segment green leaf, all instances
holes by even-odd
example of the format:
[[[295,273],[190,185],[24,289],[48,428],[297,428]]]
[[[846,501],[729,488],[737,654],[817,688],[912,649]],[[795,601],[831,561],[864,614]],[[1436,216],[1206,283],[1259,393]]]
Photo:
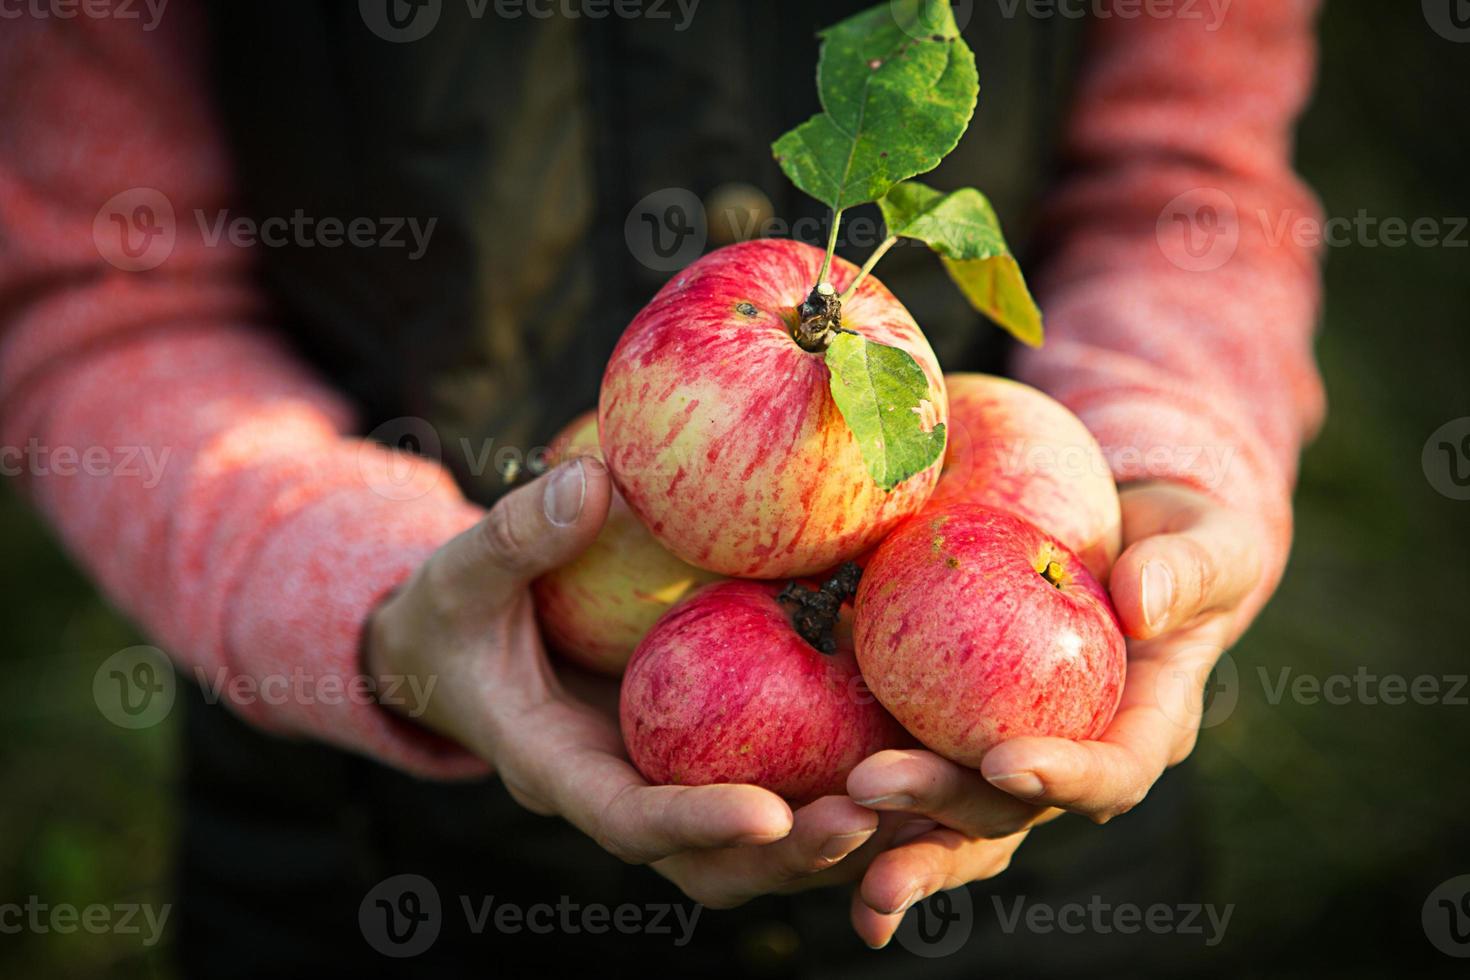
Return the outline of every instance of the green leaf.
[[[838,211],[881,198],[897,182],[932,169],[957,145],[973,114],[978,96],[978,77],[973,53],[961,38],[948,0],[891,0],[824,30],[817,76],[820,101],[824,111],[777,139],[772,148],[778,163],[797,187]]]
[[[830,389],[834,400],[857,441],[871,477],[887,492],[943,457],[946,436],[944,424],[935,422],[935,408],[927,377],[912,355],[898,348],[873,342],[855,333],[838,332],[824,355],[830,374]]]
[[[895,185],[879,203],[890,235],[922,240],[940,255],[944,266],[972,306],[1027,345],[1040,346],[1043,339],[1042,316],[1026,284],[1018,264],[1007,245],[991,203],[977,190],[968,188],[946,194],[913,180]]]

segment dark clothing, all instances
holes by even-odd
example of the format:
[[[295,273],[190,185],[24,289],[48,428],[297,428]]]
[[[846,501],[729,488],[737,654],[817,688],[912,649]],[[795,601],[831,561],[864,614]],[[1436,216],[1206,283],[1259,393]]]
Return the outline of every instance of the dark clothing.
[[[769,155],[770,141],[815,111],[816,32],[868,3],[703,0],[683,31],[670,19],[504,17],[445,0],[436,29],[413,43],[388,43],[367,29],[355,3],[213,3],[212,31],[219,95],[248,208],[261,214],[438,218],[427,253],[414,262],[400,249],[266,249],[264,277],[302,351],[363,407],[367,428],[398,415],[428,418],[447,447],[462,438],[530,449],[595,402],[602,367],[624,325],[669,275],[646,267],[624,231],[634,204],[665,188],[685,188],[705,202],[723,184],[751,183],[811,242],[825,237],[825,211],[787,184]],[[466,785],[429,784],[322,745],[278,741],[197,698],[190,702],[181,873],[182,954],[188,976],[332,975],[350,962],[355,975],[487,976],[566,975],[965,976],[1145,971],[1144,952],[1162,961],[1174,948],[1166,938],[1002,932],[990,895],[1054,904],[1104,895],[1111,903],[1200,901],[1184,780],[1168,776],[1138,811],[1105,833],[1071,818],[1038,831],[995,885],[972,886],[973,934],[960,953],[922,960],[895,943],[883,954],[866,952],[848,926],[846,889],[762,899],[734,912],[702,911],[686,946],[674,915],[663,920],[672,933],[497,930],[493,912],[500,905],[638,906],[646,924],[659,903],[693,906],[653,871],[623,865],[563,823],[519,809],[495,780]],[[1050,140],[1076,46],[1073,20],[1002,16],[1003,5],[976,4],[965,32],[982,66],[982,107],[969,134],[932,180],[986,190],[1018,246],[1050,167]],[[915,315],[949,370],[1001,368],[1000,333],[981,324],[927,253],[899,247],[879,273]],[[378,881],[407,872],[430,880],[440,902],[440,935],[420,956],[392,959],[372,949],[358,910]],[[457,466],[467,494],[488,503],[500,481]],[[495,899],[481,934],[471,931],[489,895]],[[877,231],[876,209],[849,212]],[[877,237],[843,251],[860,260]]]

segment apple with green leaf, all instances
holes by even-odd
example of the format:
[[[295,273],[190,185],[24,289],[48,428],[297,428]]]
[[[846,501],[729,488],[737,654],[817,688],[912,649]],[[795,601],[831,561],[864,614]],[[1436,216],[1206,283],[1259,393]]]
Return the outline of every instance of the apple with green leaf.
[[[532,584],[532,593],[542,632],[551,647],[572,662],[601,674],[620,676],[639,641],[662,614],[691,591],[719,577],[680,560],[661,547],[614,490],[605,524],[592,545],[569,564],[543,575]],[[552,442],[549,460],[554,465],[582,455],[600,457],[595,412],[589,411],[571,422]]]
[[[948,0],[892,0],[823,31],[817,83],[823,110],[772,145],[780,166],[798,187],[831,207],[826,251],[789,241],[754,241],[714,251],[674,276],[628,326],[606,368],[598,404],[601,448],[619,492],[660,543],[684,561],[724,575],[769,578],[809,574],[863,552],[924,505],[938,480],[948,412],[943,378],[931,348],[905,308],[869,273],[898,237],[917,238],[934,248],[973,305],[1028,342],[1039,342],[1040,319],[989,205],[976,190],[945,195],[907,180],[938,165],[968,127],[979,92],[974,56],[960,36]],[[883,208],[891,236],[859,269],[833,256],[845,209],[876,200]]]

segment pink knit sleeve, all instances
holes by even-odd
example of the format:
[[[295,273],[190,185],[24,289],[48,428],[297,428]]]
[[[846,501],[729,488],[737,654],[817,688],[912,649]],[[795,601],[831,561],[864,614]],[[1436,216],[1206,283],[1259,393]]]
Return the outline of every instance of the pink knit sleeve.
[[[1095,23],[1065,139],[1069,173],[1042,223],[1049,256],[1038,285],[1050,335],[1044,349],[1022,353],[1018,373],[1068,404],[1089,425],[1109,453],[1118,481],[1165,477],[1193,484],[1258,521],[1266,554],[1266,576],[1244,611],[1252,616],[1275,588],[1285,564],[1291,533],[1290,495],[1301,445],[1319,425],[1325,402],[1311,347],[1321,293],[1317,256],[1288,229],[1320,219],[1317,202],[1291,170],[1292,126],[1310,91],[1314,69],[1316,0],[1234,0],[1218,20],[1200,3],[1193,17],[1139,15],[1137,3]]]
[[[269,330],[270,312],[250,283],[247,251],[202,233],[198,213],[212,219],[230,206],[230,176],[207,98],[199,18],[177,3],[151,32],[122,18],[25,18],[8,22],[0,36],[0,442],[23,487],[106,594],[171,654],[183,674],[221,691],[223,701],[265,729],[324,740],[426,776],[454,779],[487,771],[464,750],[399,720],[365,696],[358,659],[362,625],[371,608],[440,544],[479,518],[443,471],[344,435],[353,426],[348,406],[301,365]],[[407,484],[393,480],[393,466],[417,468]]]

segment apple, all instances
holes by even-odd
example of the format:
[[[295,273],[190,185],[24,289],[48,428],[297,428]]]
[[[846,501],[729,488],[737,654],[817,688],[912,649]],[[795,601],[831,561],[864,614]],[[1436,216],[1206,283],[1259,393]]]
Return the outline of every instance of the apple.
[[[649,781],[660,784],[750,783],[764,787],[799,805],[825,795],[843,793],[848,772],[862,759],[879,750],[908,743],[901,729],[867,691],[852,651],[849,613],[838,618],[826,654],[797,632],[794,610],[778,598],[783,590],[769,582],[727,581],[704,587],[671,610],[644,636],[623,678],[620,699],[621,730],[631,760]]]
[[[1106,595],[1077,556],[1052,537],[1021,518],[978,504],[956,504],[915,517],[883,542],[864,571],[855,604],[856,658],[873,694],[910,733],[930,749],[962,765],[978,767],[984,754],[998,742],[1025,735],[1092,740],[1103,733],[1119,704],[1125,671],[1125,646],[1119,623]]]
[[[1084,424],[1070,410],[1041,391],[1017,381],[985,374],[946,374],[950,423],[943,472],[927,507],[932,511],[957,502],[984,504],[1024,518],[1049,533],[1079,557],[1097,580],[1105,582],[1121,548],[1121,513],[1116,485],[1100,446]]]
[[[665,611],[696,588],[719,577],[680,560],[661,547],[614,490],[605,525],[592,545],[572,562],[539,577],[531,588],[543,634],[550,646],[571,661],[601,674],[620,675],[641,638]],[[553,440],[549,461],[555,464],[582,454],[600,457],[596,413],[590,410],[573,421]]]
[[[864,551],[926,502],[939,477],[940,460],[885,492],[869,475],[858,444],[832,398],[823,352],[807,350],[795,340],[797,312],[817,281],[824,251],[794,241],[765,239],[728,246],[708,254],[674,276],[628,326],[609,361],[601,387],[599,417],[602,450],[616,484],[634,512],[665,547],[689,563],[732,577],[779,578],[814,573]],[[943,379],[933,352],[907,310],[870,275],[841,307],[841,327],[906,352],[922,367],[932,393],[925,410],[929,427],[946,421]],[[841,291],[858,273],[852,264],[835,258],[828,281]]]

